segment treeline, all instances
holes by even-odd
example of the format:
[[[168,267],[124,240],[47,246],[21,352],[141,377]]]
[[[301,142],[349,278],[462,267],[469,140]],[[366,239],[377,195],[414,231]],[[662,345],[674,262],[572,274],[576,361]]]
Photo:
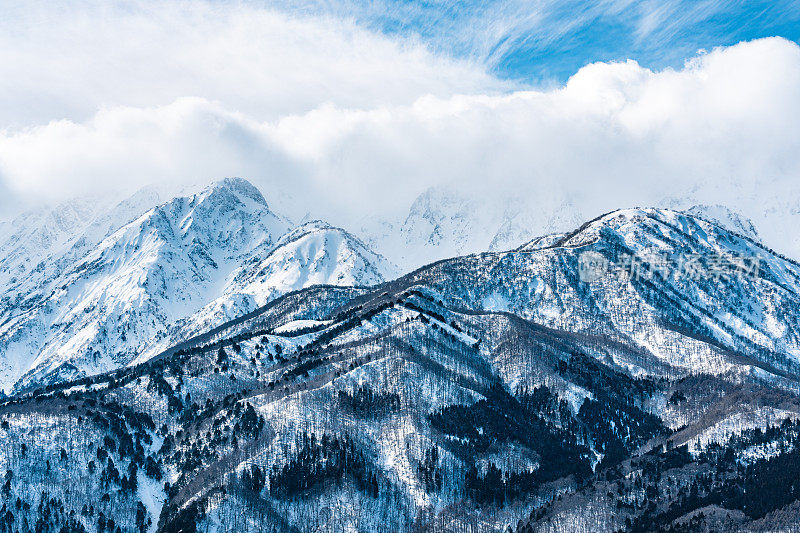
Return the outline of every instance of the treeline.
[[[654,437],[665,437],[672,432],[664,426],[660,418],[643,410],[640,406],[659,389],[658,383],[653,380],[645,378],[636,379],[615,370],[586,355],[575,353],[567,360],[558,361],[557,370],[564,378],[590,391],[593,397],[585,399],[579,409],[577,419],[586,430],[596,450],[603,454],[601,469],[618,463],[643,444]]]

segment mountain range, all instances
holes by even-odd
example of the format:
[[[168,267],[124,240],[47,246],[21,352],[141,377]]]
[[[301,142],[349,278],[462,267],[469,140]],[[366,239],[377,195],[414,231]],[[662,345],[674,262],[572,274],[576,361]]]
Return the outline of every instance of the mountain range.
[[[26,216],[3,228],[0,339],[8,397],[0,403],[0,468],[6,470],[0,531],[654,531],[779,531],[798,525],[800,450],[800,265],[761,244],[752,223],[721,206],[697,206],[685,211],[641,207],[612,211],[563,231],[556,228],[577,215],[566,205],[546,236],[531,236],[524,209],[478,213],[460,196],[432,190],[415,202],[400,229],[362,239],[319,220],[297,225],[271,209],[261,193],[245,180],[227,179],[194,194],[165,202],[144,191],[109,212],[98,213],[90,201]],[[412,263],[443,247],[454,254],[401,275],[396,264]],[[370,249],[393,239],[407,243],[384,256]]]
[[[0,349],[4,355],[4,385],[61,379],[117,368],[218,323],[251,311],[275,297],[312,284],[369,285],[384,281],[394,268],[347,232],[319,221],[293,226],[288,219],[271,211],[261,192],[243,179],[226,179],[190,196],[181,197],[150,207],[158,199],[143,192],[105,212],[93,213],[88,203],[60,206],[49,212],[17,221],[2,246],[5,293],[0,318]],[[41,260],[34,267],[31,257]]]

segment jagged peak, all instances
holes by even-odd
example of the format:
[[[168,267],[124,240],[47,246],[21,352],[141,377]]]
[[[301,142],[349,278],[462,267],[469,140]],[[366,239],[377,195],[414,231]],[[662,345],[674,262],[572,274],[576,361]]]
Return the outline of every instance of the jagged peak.
[[[147,202],[155,204],[159,203],[162,196],[157,187],[151,185],[147,185],[136,190],[134,193],[118,202],[117,207],[123,206],[136,205],[142,202]]]
[[[294,229],[291,233],[297,232],[300,233],[304,233],[316,231],[322,231],[329,230],[340,231],[344,232],[345,230],[333,226],[327,222],[319,219],[310,220],[301,224]]]
[[[469,195],[465,194],[439,186],[435,187],[431,187],[422,192],[412,203],[405,221],[406,225],[415,217],[421,217],[427,219],[436,219],[442,212],[454,210],[460,212],[466,212],[473,208],[475,201]]]
[[[371,248],[357,237],[343,228],[335,226],[323,220],[310,220],[290,230],[278,239],[270,252],[269,256],[273,258],[275,254],[284,253],[285,249],[311,242],[322,243],[323,247],[338,246],[343,245],[372,265],[383,279],[392,279],[399,274],[399,269],[382,255]]]
[[[248,180],[238,177],[229,177],[212,183],[195,196],[204,198],[209,197],[215,194],[226,193],[232,194],[242,198],[246,198],[264,206],[268,208],[266,200],[260,190]]]
[[[288,221],[271,211],[262,193],[250,182],[242,178],[226,178],[214,182],[197,192],[185,192],[158,205],[146,212],[138,219],[139,223],[144,220],[165,217],[169,219],[179,215],[183,217],[188,215],[187,208],[196,215],[200,215],[203,220],[221,208],[228,208],[236,210],[249,206],[254,207],[255,211],[275,217],[288,225]]]

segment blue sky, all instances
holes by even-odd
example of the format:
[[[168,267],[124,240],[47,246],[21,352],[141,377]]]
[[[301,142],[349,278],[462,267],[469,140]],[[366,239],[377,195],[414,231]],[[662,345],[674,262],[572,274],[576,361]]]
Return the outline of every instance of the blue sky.
[[[533,1],[499,0],[458,2],[448,1],[368,1],[315,2],[291,0],[287,3],[268,4],[299,14],[322,13],[355,20],[366,27],[386,34],[417,38],[434,50],[484,63],[497,76],[537,85],[563,82],[581,67],[591,62],[633,59],[649,69],[678,68],[698,51],[764,37],[780,36],[796,42],[800,39],[800,0],[702,1],[670,0],[637,2],[625,0],[588,1]]]

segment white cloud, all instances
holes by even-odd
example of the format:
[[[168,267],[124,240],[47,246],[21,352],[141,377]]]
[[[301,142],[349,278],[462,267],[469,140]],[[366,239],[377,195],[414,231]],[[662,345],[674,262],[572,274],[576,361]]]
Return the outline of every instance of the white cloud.
[[[195,183],[232,175],[248,176],[263,187],[268,197],[281,188],[295,195],[294,215],[310,210],[345,225],[366,214],[400,215],[424,188],[441,184],[491,195],[513,191],[532,205],[566,195],[587,215],[619,207],[657,203],[670,196],[710,203],[726,203],[762,223],[760,230],[775,247],[800,255],[800,240],[779,233],[787,221],[800,219],[800,135],[800,47],[783,39],[768,39],[744,43],[698,56],[680,70],[649,71],[634,62],[590,64],[574,75],[564,87],[545,91],[495,92],[500,85],[464,64],[439,59],[418,48],[404,48],[360,31],[341,39],[341,27],[321,39],[335,54],[304,49],[307,27],[294,36],[291,60],[258,55],[287,77],[276,78],[273,72],[254,72],[250,93],[233,91],[234,84],[247,84],[247,64],[224,68],[231,57],[217,57],[201,42],[198,57],[212,56],[186,76],[207,76],[205,69],[221,69],[220,76],[196,84],[211,89],[194,99],[189,85],[172,81],[154,96],[171,101],[138,101],[134,92],[93,115],[0,134],[0,172],[14,191],[63,195],[81,189],[154,182]],[[284,49],[275,35],[262,49]],[[238,20],[229,32],[237,35],[250,21]],[[155,83],[162,67],[144,75],[146,83]],[[168,55],[182,61],[180,52],[170,48]],[[357,58],[338,60],[343,50]],[[249,41],[243,37],[239,50],[246,51]],[[308,94],[303,91],[303,76],[307,76]],[[296,29],[310,22],[293,21]],[[385,50],[369,50],[377,42]]]
[[[454,93],[504,89],[508,87],[474,64],[437,56],[417,41],[393,39],[366,30],[342,18],[293,14],[273,8],[239,2],[135,0],[131,1],[77,0],[71,2],[12,0],[4,2],[0,24],[0,128],[17,129],[61,119],[85,121],[103,106],[159,106],[183,97],[201,97],[265,121],[290,113],[303,113],[327,102],[357,108],[411,102],[421,94],[450,95]]]
[[[759,219],[764,207],[789,198],[800,199],[796,192],[800,170],[800,137],[795,133],[800,125],[800,46],[780,39],[767,39],[718,50],[695,58],[679,71],[650,72],[633,62],[591,65],[581,70],[561,89],[543,92],[529,91],[491,97],[422,98],[410,106],[364,112],[329,108],[286,119],[266,128],[272,140],[298,159],[313,162],[318,187],[329,189],[342,182],[346,191],[356,190],[368,197],[402,202],[429,184],[452,184],[463,187],[485,187],[489,191],[514,189],[531,198],[558,189],[589,213],[637,204],[653,204],[666,196],[691,194],[699,201],[728,203]]]

